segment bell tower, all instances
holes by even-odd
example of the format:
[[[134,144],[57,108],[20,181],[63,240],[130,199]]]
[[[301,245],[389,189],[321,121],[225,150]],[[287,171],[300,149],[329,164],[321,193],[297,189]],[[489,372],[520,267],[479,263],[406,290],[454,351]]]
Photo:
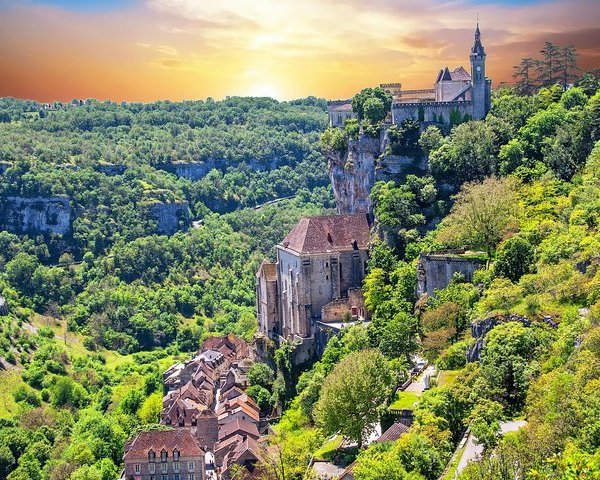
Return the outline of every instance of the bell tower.
[[[488,82],[485,75],[485,62],[486,56],[484,48],[481,42],[481,35],[478,22],[475,32],[474,44],[472,45],[470,57],[472,82],[472,91],[473,119],[484,119],[489,108]]]

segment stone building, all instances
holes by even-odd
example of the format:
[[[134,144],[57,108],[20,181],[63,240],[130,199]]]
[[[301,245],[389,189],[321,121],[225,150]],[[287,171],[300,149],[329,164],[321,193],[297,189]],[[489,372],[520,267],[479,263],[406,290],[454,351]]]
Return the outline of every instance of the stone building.
[[[436,77],[433,88],[413,90],[402,90],[400,84],[382,84],[381,87],[392,94],[393,99],[391,120],[393,124],[398,124],[407,119],[414,119],[426,124],[431,123],[447,124],[451,118],[461,118],[484,119],[491,106],[491,80],[486,78],[485,73],[486,54],[482,44],[480,31],[478,23],[474,37],[474,41],[470,54],[470,73],[461,66],[451,70],[447,67],[440,70]],[[346,118],[355,118],[351,105],[351,100],[336,100],[328,104],[330,127],[342,127]]]
[[[335,300],[344,299],[348,302],[350,290],[361,288],[365,272],[370,239],[370,218],[368,214],[348,214],[302,218],[277,248],[277,259],[275,263],[263,262],[257,273],[257,310],[260,332],[272,338],[312,338],[315,334],[316,323],[321,320],[323,308]],[[347,308],[350,312],[353,306],[347,304]]]
[[[417,267],[417,296],[425,295],[434,296],[435,291],[446,288],[456,273],[463,275],[466,281],[471,281],[476,270],[485,266],[486,260],[482,258],[482,252],[467,252],[461,250],[447,251],[432,252],[420,255]]]
[[[205,480],[205,452],[200,445],[198,440],[187,427],[178,429],[159,431],[143,431],[132,441],[125,445],[124,464],[125,464],[124,475],[125,480]]]

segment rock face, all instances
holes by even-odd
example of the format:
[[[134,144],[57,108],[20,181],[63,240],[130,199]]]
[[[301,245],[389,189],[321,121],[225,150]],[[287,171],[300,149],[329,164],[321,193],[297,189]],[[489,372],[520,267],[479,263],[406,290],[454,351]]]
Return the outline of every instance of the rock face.
[[[347,150],[344,154],[334,151],[326,153],[329,165],[329,173],[339,214],[358,213],[369,213],[373,210],[369,193],[375,181],[375,170],[377,161],[382,151],[380,139],[375,139],[362,135],[356,140],[349,140]]]
[[[54,197],[9,197],[0,200],[0,228],[15,233],[52,233],[62,235],[69,234],[71,227],[72,211],[68,197],[56,196]]]
[[[97,171],[104,174],[108,176],[114,176],[119,175],[124,173],[126,168],[125,165],[119,164],[98,164],[96,167]]]
[[[382,128],[379,138],[372,138],[361,134],[357,140],[349,140],[347,151],[343,153],[336,151],[325,152],[329,166],[329,174],[335,197],[338,213],[342,214],[351,213],[372,213],[373,206],[369,194],[374,183],[378,181],[398,181],[410,171],[424,171],[427,167],[427,160],[419,161],[410,157],[384,154],[388,141],[386,128]]]
[[[229,161],[225,159],[210,159],[202,162],[176,163],[172,163],[156,166],[160,169],[174,174],[179,177],[185,178],[194,181],[200,180],[208,174],[211,170],[215,169],[223,171],[227,169]],[[251,170],[258,171],[263,171],[267,169],[276,168],[279,162],[276,158],[268,164],[259,162],[255,160],[246,161],[245,163]]]
[[[156,229],[157,233],[162,234],[170,235],[180,230],[188,227],[190,222],[189,207],[188,202],[168,203],[158,202],[150,205],[149,210],[152,217],[157,223]]]
[[[442,252],[433,252],[425,254],[421,254],[417,267],[417,295],[420,296],[426,294],[433,297],[435,291],[447,287],[455,274],[459,273],[463,275],[466,281],[471,281],[475,270],[485,265],[485,261],[479,258],[468,257],[460,256],[465,253],[461,251],[446,251]]]
[[[7,302],[4,297],[0,296],[0,316],[5,316],[9,314],[9,311]]]
[[[495,327],[503,323],[512,322],[518,322],[522,324],[526,327],[530,327],[532,323],[530,319],[522,315],[516,314],[511,314],[507,315],[495,315],[482,319],[476,320],[471,323],[471,336],[476,339],[475,343],[467,350],[466,354],[467,362],[472,362],[479,361],[481,353],[485,343],[484,340],[485,335]],[[543,322],[553,328],[558,328],[558,323],[550,316],[547,315],[542,318]]]

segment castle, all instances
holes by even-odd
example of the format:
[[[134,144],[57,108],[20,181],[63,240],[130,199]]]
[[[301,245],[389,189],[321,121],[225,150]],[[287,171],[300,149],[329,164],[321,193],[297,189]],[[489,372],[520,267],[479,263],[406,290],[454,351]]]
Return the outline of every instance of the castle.
[[[478,23],[470,56],[471,73],[467,72],[462,66],[449,71],[448,66],[440,70],[436,78],[433,89],[403,90],[400,83],[383,84],[379,86],[392,95],[393,99],[391,117],[391,123],[398,124],[407,119],[414,119],[426,124],[436,123],[441,124],[448,123],[451,118],[459,116],[463,120],[468,118],[477,120],[485,118],[491,106],[491,80],[485,77],[486,55],[482,42]],[[330,127],[343,127],[347,119],[356,118],[350,99],[332,101],[328,102],[329,123]]]
[[[264,335],[276,340],[289,339],[308,345],[314,344],[318,352],[321,343],[316,340],[320,331],[342,328],[345,323],[354,319],[368,319],[368,312],[364,310],[361,288],[365,274],[369,248],[371,223],[369,214],[347,214],[302,218],[281,243],[277,247],[277,259],[275,263],[264,260],[256,275],[257,301],[257,313],[260,331]]]

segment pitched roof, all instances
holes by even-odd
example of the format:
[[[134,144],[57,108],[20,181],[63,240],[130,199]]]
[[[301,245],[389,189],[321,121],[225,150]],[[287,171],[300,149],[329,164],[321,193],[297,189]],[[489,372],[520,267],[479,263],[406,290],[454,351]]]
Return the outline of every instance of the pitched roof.
[[[450,72],[451,79],[455,81],[467,81],[472,79],[471,75],[461,66]]]
[[[370,223],[368,214],[348,214],[344,215],[337,215],[310,217],[302,218],[280,244],[285,248],[292,250],[298,253],[322,253],[336,251],[343,251],[354,250],[354,243],[358,249],[367,249],[370,241]]]
[[[397,440],[403,435],[408,432],[409,428],[408,426],[401,422],[397,421],[384,432],[375,442],[379,442],[393,441]]]
[[[258,429],[255,423],[245,420],[239,418],[235,418],[235,419],[229,422],[223,424],[219,431],[219,442],[229,437],[234,434],[238,434],[251,436],[258,439],[260,435]]]
[[[181,457],[202,457],[205,452],[200,446],[195,436],[191,434],[190,430],[185,428],[178,428],[173,430],[147,431],[142,432],[129,444],[129,448],[124,455],[124,461],[130,461],[136,459],[148,459],[148,451],[152,450],[159,456],[162,449],[171,452],[176,448],[180,453]]]

